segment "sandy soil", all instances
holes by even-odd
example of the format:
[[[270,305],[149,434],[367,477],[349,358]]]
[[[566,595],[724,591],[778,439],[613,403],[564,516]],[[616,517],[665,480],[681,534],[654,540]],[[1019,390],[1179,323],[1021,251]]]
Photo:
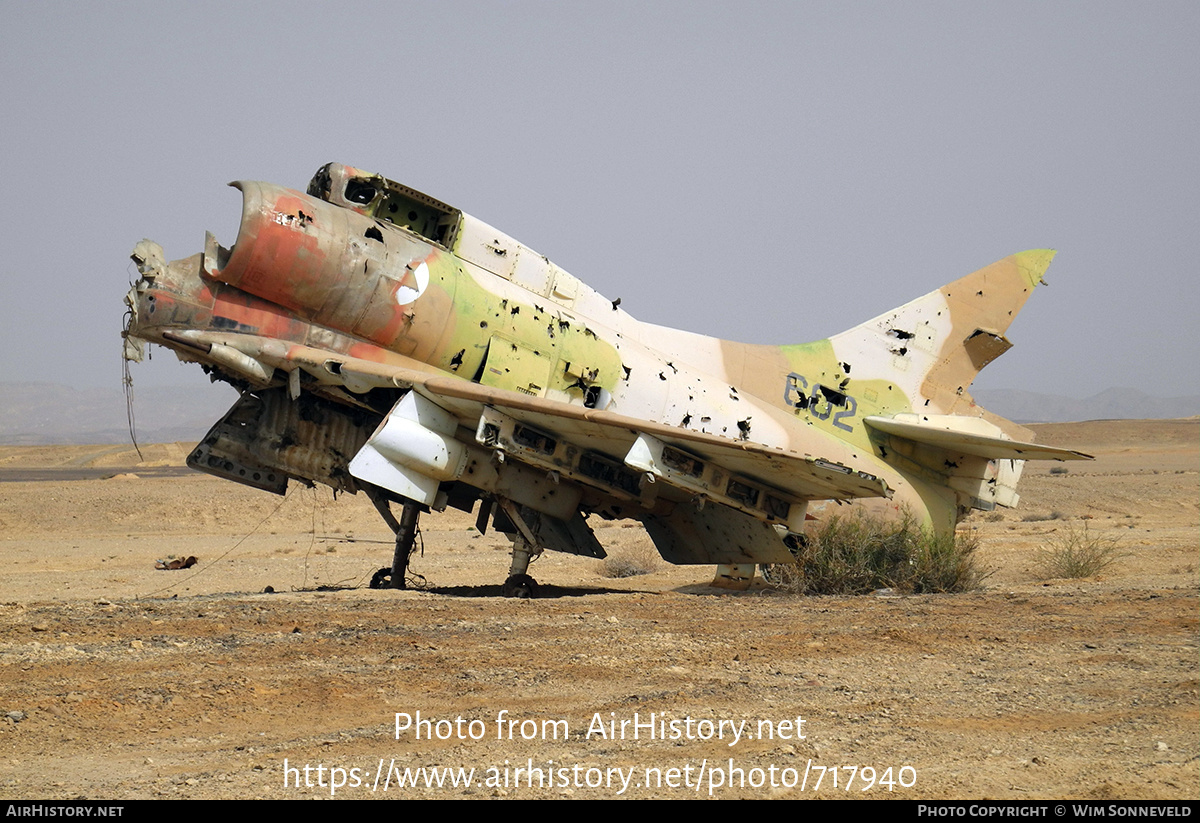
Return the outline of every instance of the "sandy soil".
[[[1049,463],[1027,467],[1019,510],[970,518],[992,573],[979,593],[932,596],[797,597],[764,589],[732,594],[709,588],[712,568],[659,566],[650,575],[609,579],[600,561],[548,554],[531,567],[544,592],[532,602],[497,597],[509,558],[503,537],[477,534],[465,514],[424,517],[424,556],[413,561],[429,588],[404,592],[367,590],[372,571],[390,562],[390,536],[367,501],[298,488],[285,499],[198,474],[172,475],[189,446],[117,447],[11,447],[0,449],[0,561],[5,571],[0,620],[0,795],[10,798],[443,797],[862,797],[949,798],[1196,798],[1200,791],[1197,628],[1200,420],[1066,423],[1037,427],[1039,440],[1094,452],[1097,461],[1051,475]],[[1123,557],[1096,578],[1041,580],[1037,553],[1068,530],[1086,527],[1091,535],[1118,538]],[[634,523],[599,526],[599,539],[616,557],[645,558],[651,543]],[[398,779],[429,779],[428,767],[473,768],[472,785],[397,787]],[[200,562],[186,571],[155,571],[155,560],[192,555]]]

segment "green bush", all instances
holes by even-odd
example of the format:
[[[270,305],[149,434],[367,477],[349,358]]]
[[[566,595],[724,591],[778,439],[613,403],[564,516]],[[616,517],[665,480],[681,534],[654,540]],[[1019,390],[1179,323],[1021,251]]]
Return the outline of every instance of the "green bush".
[[[1065,530],[1052,537],[1047,546],[1039,552],[1037,559],[1037,573],[1042,579],[1061,578],[1082,578],[1096,576],[1125,554],[1120,548],[1117,537],[1104,537],[1091,534],[1086,520],[1080,530],[1070,523]]]
[[[978,589],[988,573],[977,559],[978,539],[972,535],[939,535],[919,527],[908,517],[893,522],[865,516],[833,517],[808,536],[796,557],[796,563],[773,566],[766,577],[787,590],[805,594],[862,594],[885,588],[911,593],[957,592]]]

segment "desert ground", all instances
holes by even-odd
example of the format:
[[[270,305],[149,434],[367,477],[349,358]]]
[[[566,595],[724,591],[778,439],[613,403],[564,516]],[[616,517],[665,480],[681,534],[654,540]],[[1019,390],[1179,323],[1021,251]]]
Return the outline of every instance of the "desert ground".
[[[508,567],[508,543],[501,535],[476,533],[471,516],[456,512],[422,517],[423,551],[411,565],[424,589],[369,590],[371,573],[391,562],[390,534],[366,499],[298,487],[282,498],[180,468],[191,445],[99,446],[0,447],[0,797],[16,798],[781,797],[1195,799],[1200,793],[1198,574],[1200,419],[1169,421],[1105,421],[1037,426],[1037,440],[1091,452],[1092,463],[1026,465],[1020,508],[969,517],[990,574],[979,591],[949,595],[798,596],[766,587],[735,593],[710,588],[713,568],[658,565],[640,577],[608,577],[602,561],[548,553],[530,568],[543,587],[539,599],[518,601],[497,596]],[[1086,527],[1090,538],[1115,539],[1120,555],[1106,570],[1085,579],[1048,578],[1039,558],[1057,539]],[[650,566],[651,542],[634,522],[599,523],[596,534],[612,556]],[[156,571],[156,561],[197,556],[189,570]]]

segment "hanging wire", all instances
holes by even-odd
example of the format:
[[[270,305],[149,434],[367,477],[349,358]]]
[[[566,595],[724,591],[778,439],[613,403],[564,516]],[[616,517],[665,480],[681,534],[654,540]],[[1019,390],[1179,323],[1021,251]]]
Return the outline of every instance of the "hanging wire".
[[[133,444],[140,460],[145,461],[137,440],[134,401],[133,381],[130,366],[130,360],[126,358],[124,345],[122,347],[121,354],[123,375],[122,382],[123,390],[126,402],[128,430]],[[128,306],[124,314],[122,339],[126,341],[133,315],[133,308]]]
[[[207,564],[203,569],[199,570],[185,578],[158,589],[139,596],[139,598],[148,597],[167,591],[179,585],[190,581],[204,573],[210,568],[215,568],[215,564],[224,559],[237,549],[248,539],[252,536],[287,503],[296,487],[294,484],[276,507],[259,522],[256,526],[243,536],[232,546],[223,553]]]

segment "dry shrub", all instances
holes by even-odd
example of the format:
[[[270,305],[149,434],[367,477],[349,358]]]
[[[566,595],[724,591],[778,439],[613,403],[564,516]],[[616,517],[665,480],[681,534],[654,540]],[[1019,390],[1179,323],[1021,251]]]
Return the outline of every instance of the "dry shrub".
[[[1054,510],[1048,513],[1040,512],[1029,512],[1021,516],[1021,522],[1041,522],[1045,521],[1066,519],[1066,515],[1058,510]]]
[[[602,564],[602,575],[609,578],[626,578],[653,573],[659,568],[660,558],[658,554],[647,547],[642,546],[621,550],[605,559]]]
[[[1066,529],[1052,537],[1046,547],[1039,551],[1037,559],[1037,574],[1041,579],[1064,578],[1082,578],[1096,576],[1126,554],[1119,547],[1118,538],[1090,534],[1089,525],[1085,520],[1081,530],[1070,523]]]
[[[863,516],[833,517],[808,537],[798,554],[795,564],[775,565],[765,572],[766,578],[787,590],[805,594],[861,594],[885,588],[912,593],[958,592],[977,589],[989,573],[980,563],[976,555],[979,540],[972,534],[939,535],[919,527],[908,517],[895,521]]]

